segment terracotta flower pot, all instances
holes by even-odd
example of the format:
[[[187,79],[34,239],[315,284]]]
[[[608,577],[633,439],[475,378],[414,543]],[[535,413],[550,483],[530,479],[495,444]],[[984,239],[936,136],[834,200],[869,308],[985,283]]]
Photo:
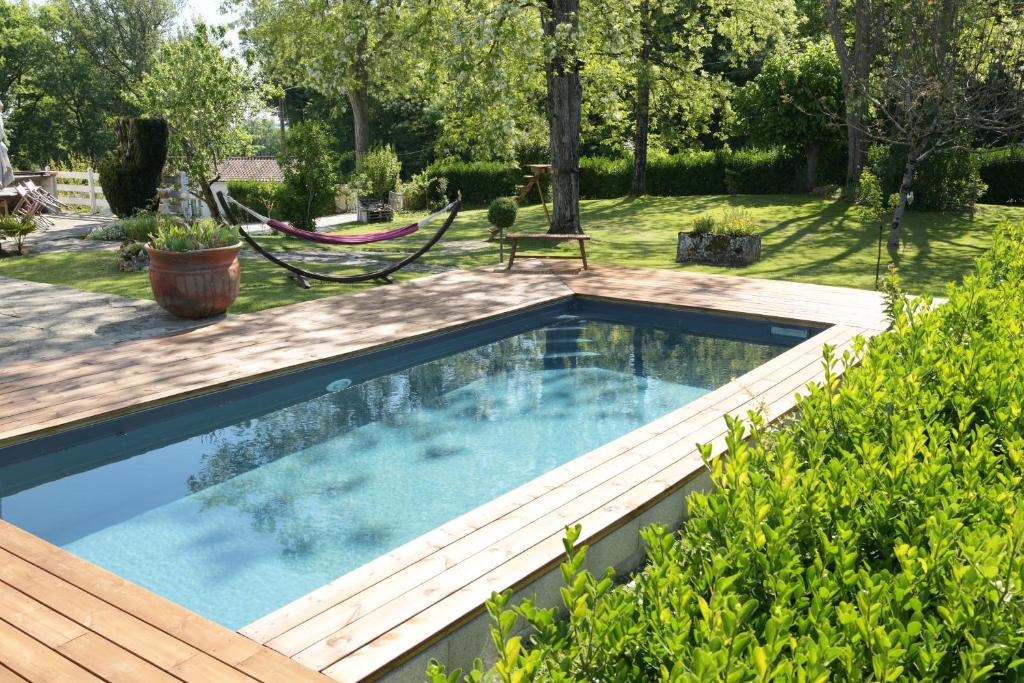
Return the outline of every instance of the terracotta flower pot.
[[[152,290],[159,305],[174,316],[193,319],[208,317],[225,312],[237,297],[240,283],[240,266],[238,256],[241,247],[239,243],[232,246],[186,252],[175,252],[156,249],[149,243],[145,247],[150,259],[149,271]]]

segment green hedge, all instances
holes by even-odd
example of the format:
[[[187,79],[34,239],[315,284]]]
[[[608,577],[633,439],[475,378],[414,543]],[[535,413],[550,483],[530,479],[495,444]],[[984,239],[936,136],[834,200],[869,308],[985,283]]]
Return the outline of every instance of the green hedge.
[[[1024,204],[1024,148],[1017,148],[979,152],[978,156],[980,176],[988,188],[981,198],[981,202],[997,204]]]
[[[228,181],[228,192],[231,197],[241,203],[264,215],[276,218],[280,217],[277,207],[278,202],[284,189],[284,184],[280,182],[262,181]]]
[[[678,535],[657,527],[643,531],[650,564],[626,585],[582,571],[582,554],[573,550],[564,566],[566,616],[525,603],[509,612],[502,597],[492,602],[501,680],[690,681],[1019,680],[1024,669],[1024,309],[1024,226],[1002,227],[993,248],[961,286],[949,289],[949,303],[932,310],[929,301],[890,295],[893,328],[857,351],[862,363],[849,369],[840,383],[833,375],[801,401],[797,418],[771,431],[757,419],[750,433],[733,421],[726,455],[711,464],[716,490],[689,498],[689,521]],[[511,636],[518,618],[530,623],[529,645]],[[852,359],[828,357],[829,367]]]
[[[712,194],[781,194],[793,192],[804,172],[805,159],[780,150],[764,150],[753,149],[730,152],[690,151],[673,155],[652,155],[648,162],[647,183],[648,194],[658,196],[705,195]],[[430,177],[448,177],[448,193],[454,197],[460,190],[464,201],[473,205],[485,204],[498,196],[514,196],[516,185],[521,184],[526,171],[518,166],[493,162],[458,162],[432,165],[427,171]],[[617,198],[629,194],[632,177],[632,160],[628,158],[585,157],[580,160],[580,196],[585,199]],[[828,152],[819,163],[819,184],[842,183],[845,172],[845,159],[841,154]],[[532,193],[528,201],[533,201],[535,197]]]

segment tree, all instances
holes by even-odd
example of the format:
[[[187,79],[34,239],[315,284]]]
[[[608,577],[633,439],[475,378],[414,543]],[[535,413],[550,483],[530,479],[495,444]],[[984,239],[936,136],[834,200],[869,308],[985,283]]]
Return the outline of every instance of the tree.
[[[90,56],[93,63],[111,79],[118,88],[131,91],[153,65],[158,49],[181,11],[181,0],[56,0],[62,19],[60,33],[64,40]]]
[[[983,134],[990,140],[1012,139],[1024,132],[1024,30],[1000,0],[941,0],[925,3],[914,0],[894,0],[890,21],[882,37],[882,59],[874,74],[854,87],[864,94],[875,115],[874,121],[856,124],[866,138],[897,146],[906,156],[887,246],[890,255],[895,259],[901,243],[903,217],[911,196],[915,175],[923,162],[940,153],[970,150],[976,137]]]
[[[841,132],[829,115],[842,109],[842,81],[839,65],[831,46],[820,42],[807,43],[801,50],[776,53],[766,60],[759,75],[737,93],[736,103],[742,131],[749,133],[757,144],[786,147],[803,152],[807,161],[804,189],[810,192],[817,184],[817,165],[822,150],[836,141]]]
[[[826,21],[841,70],[844,94],[843,116],[847,135],[847,161],[846,186],[852,189],[856,184],[867,159],[868,143],[863,131],[869,119],[868,104],[864,89],[869,80],[873,64],[878,51],[881,28],[885,25],[884,10],[886,0],[825,0]]]
[[[49,41],[39,21],[39,12],[26,3],[3,2],[0,6],[0,100],[10,103],[10,90],[47,59],[46,49]]]
[[[218,177],[218,163],[226,157],[246,152],[252,139],[243,124],[263,104],[263,89],[233,56],[227,55],[223,30],[200,24],[165,43],[156,62],[129,98],[143,112],[166,119],[170,128],[170,158],[200,186],[203,199],[216,218],[220,213],[210,186]]]
[[[545,42],[545,70],[547,81],[547,108],[549,124],[549,141],[552,169],[552,212],[549,233],[566,234],[581,232],[579,209],[579,174],[582,89],[580,78],[581,63],[578,52],[579,30],[579,0],[545,0],[540,8]]]
[[[303,122],[293,126],[287,135],[284,150],[280,160],[284,175],[284,191],[281,195],[280,210],[285,218],[301,229],[315,231],[315,218],[329,212],[334,206],[334,201],[339,180],[338,173],[339,162],[334,150],[334,141],[319,122]]]
[[[370,147],[370,95],[394,96],[413,91],[428,79],[429,70],[424,68],[422,53],[431,52],[430,33],[433,27],[431,18],[439,3],[428,0],[326,0],[311,3],[304,0],[242,0],[243,39],[254,48],[254,56],[268,76],[279,82],[310,87],[329,96],[347,98],[352,111],[356,157],[361,158]]]
[[[664,141],[681,147],[693,144],[700,135],[709,133],[714,119],[726,117],[732,86],[728,76],[742,70],[796,31],[797,21],[793,0],[593,0],[597,8],[586,35],[586,67],[584,77],[591,96],[588,108],[600,121],[620,121],[620,130],[611,133],[622,137],[633,154],[632,195],[645,194],[648,152],[654,132]]]

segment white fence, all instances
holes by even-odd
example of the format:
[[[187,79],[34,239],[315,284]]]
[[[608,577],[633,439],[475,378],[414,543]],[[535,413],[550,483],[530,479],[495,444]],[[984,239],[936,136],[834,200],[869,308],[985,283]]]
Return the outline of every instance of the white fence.
[[[98,181],[98,174],[91,167],[85,171],[56,171],[56,187],[58,199],[69,206],[87,208],[90,213],[109,213],[110,209]]]

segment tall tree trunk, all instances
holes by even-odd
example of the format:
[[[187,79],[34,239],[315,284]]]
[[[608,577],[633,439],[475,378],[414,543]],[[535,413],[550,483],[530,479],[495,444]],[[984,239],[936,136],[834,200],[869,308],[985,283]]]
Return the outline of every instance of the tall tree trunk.
[[[847,136],[847,159],[846,184],[849,189],[855,186],[866,161],[868,141],[864,134],[864,127],[868,117],[867,102],[863,95],[863,90],[870,75],[872,63],[878,47],[877,25],[883,22],[873,14],[872,0],[854,0],[853,54],[847,44],[847,26],[840,15],[839,0],[826,0],[826,15],[831,38],[840,64],[844,97],[844,119]]]
[[[817,142],[812,142],[807,145],[806,150],[806,164],[805,191],[811,193],[817,185],[817,173],[821,149],[821,144]]]
[[[649,32],[650,22],[650,11],[649,0],[642,0],[640,8],[642,39],[637,73],[636,96],[634,111],[635,122],[633,175],[631,189],[631,195],[638,196],[646,194],[646,181],[650,116],[650,68],[651,44]]]
[[[888,252],[894,260],[897,256],[900,248],[902,237],[902,224],[905,211],[909,203],[909,198],[916,169],[921,160],[914,155],[908,154],[899,192],[898,201],[894,211],[890,233],[887,245]]]
[[[348,93],[348,97],[353,114],[355,151],[357,163],[369,151],[370,137],[368,90],[365,83],[359,87],[351,89]]]
[[[582,88],[579,75],[580,65],[574,42],[578,32],[579,0],[546,0],[546,11],[541,10],[545,37],[554,43],[557,34],[559,43],[556,47],[553,55],[546,63],[547,89],[547,104],[550,130],[549,137],[552,166],[552,218],[548,233],[563,234],[581,232],[579,209],[579,168]],[[561,42],[566,33],[556,30],[559,25],[569,25],[572,37],[568,46]]]

